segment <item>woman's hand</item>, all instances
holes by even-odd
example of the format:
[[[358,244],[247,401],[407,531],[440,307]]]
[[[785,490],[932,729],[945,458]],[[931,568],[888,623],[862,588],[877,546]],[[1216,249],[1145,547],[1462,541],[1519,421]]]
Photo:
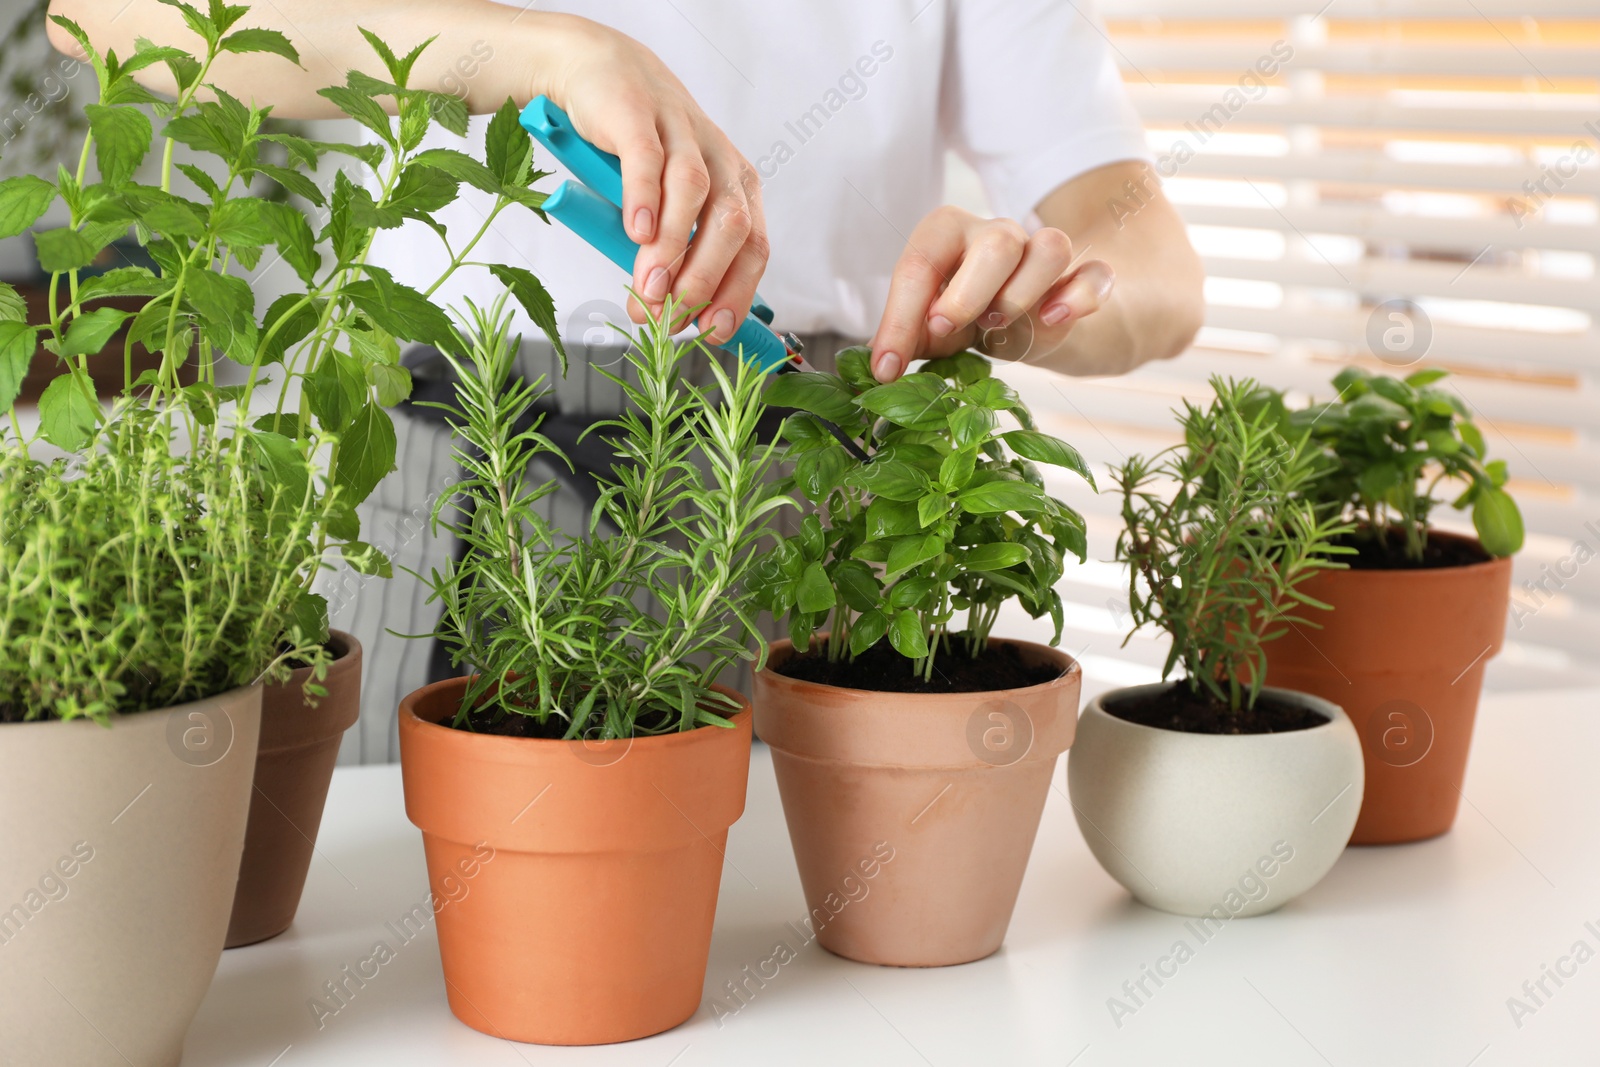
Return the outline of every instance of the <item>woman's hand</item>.
[[[542,18],[561,45],[544,53],[551,58],[533,76],[535,93],[544,92],[568,113],[578,131],[594,145],[620,156],[624,189],[623,217],[629,235],[642,246],[635,265],[633,287],[655,311],[670,292],[686,308],[705,304],[697,323],[716,343],[730,338],[747,314],[768,258],[768,242],[757,173],[660,60],[639,42],[590,20],[546,14]],[[630,315],[643,322],[643,308],[630,299]]]
[[[1048,334],[1050,346],[1055,348],[1078,322],[1100,309],[1109,299],[1115,279],[1111,266],[1100,260],[1086,260],[1073,266],[1073,243],[1061,229],[1045,227],[1030,235],[1011,219],[985,219],[948,205],[933,211],[916,227],[894,271],[887,306],[872,344],[872,367],[880,383],[898,379],[912,360],[983,346],[986,339],[1009,342],[1016,331],[1007,328],[1027,317],[1033,330]]]

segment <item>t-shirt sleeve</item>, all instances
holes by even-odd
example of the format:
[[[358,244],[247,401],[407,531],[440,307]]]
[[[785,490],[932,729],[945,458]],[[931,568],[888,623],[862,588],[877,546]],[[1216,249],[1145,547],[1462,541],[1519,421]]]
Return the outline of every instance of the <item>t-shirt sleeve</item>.
[[[1114,161],[1150,158],[1145,136],[1113,58],[1111,45],[1089,0],[952,0],[940,116],[948,142],[978,173],[997,215],[1025,219],[1050,192],[1071,178]]]

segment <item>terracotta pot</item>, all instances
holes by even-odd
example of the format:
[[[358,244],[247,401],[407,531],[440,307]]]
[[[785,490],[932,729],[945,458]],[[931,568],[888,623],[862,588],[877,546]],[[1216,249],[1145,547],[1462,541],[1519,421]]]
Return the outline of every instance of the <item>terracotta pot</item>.
[[[1420,840],[1448,832],[1456,818],[1485,666],[1502,646],[1510,597],[1511,559],[1503,558],[1464,566],[1408,570],[1345,570],[1319,573],[1301,587],[1306,594],[1333,606],[1332,612],[1312,612],[1322,629],[1297,627],[1267,646],[1269,684],[1316,694],[1343,707],[1360,733],[1366,764],[1366,793],[1352,844],[1385,844]],[[1433,530],[1430,538],[1471,540]]]
[[[487,1034],[524,1042],[569,1045],[610,1043],[644,1037],[678,1025],[699,1009],[728,829],[744,810],[751,734],[749,707],[732,717],[736,728],[701,727],[687,732],[602,743],[502,737],[459,731],[438,724],[459,709],[467,679],[449,679],[410,693],[399,706],[400,749],[407,814],[423,835],[449,1004],[460,1021]]]
[[[83,719],[0,725],[0,809],[10,813],[0,845],[0,1063],[8,1067],[172,1067],[180,1061],[184,1039],[221,957],[243,844],[260,719],[260,687],[248,687],[173,708],[116,717],[109,729]]]
[[[321,684],[328,692],[313,706],[302,690],[311,668],[297,669],[288,681],[263,687],[261,731],[246,839],[226,947],[249,945],[279,935],[291,925],[300,902],[342,736],[358,720],[363,648],[352,635],[336,630],[330,633],[329,647],[336,657]]]
[[[1224,920],[1272,912],[1320,882],[1345,848],[1361,802],[1363,771],[1360,743],[1345,712],[1330,702],[1301,693],[1269,689],[1271,696],[1317,711],[1329,721],[1307,729],[1267,734],[1227,735],[1191,733],[1128,722],[1105,711],[1106,701],[1135,701],[1153,696],[1176,683],[1159,683],[1115,690],[1095,698],[1085,708],[1068,762],[1068,789],[1081,832],[1100,864],[1141,902],[1166,912]]]
[[[955,694],[912,694],[856,690],[797,680],[773,670],[795,653],[786,639],[773,644],[767,668],[755,675],[755,712],[759,736],[769,745],[813,930],[828,951],[863,962],[904,966],[945,966],[990,956],[1002,945],[1029,857],[1057,758],[1073,741],[1082,671],[1067,654],[1036,644],[1010,640],[1028,663],[1057,665],[1063,673],[1053,681],[1021,689]]]

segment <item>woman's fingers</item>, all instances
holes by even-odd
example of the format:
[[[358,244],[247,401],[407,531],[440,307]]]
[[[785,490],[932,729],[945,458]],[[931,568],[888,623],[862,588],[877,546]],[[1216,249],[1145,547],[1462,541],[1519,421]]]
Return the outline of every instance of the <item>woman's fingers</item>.
[[[919,358],[925,346],[928,310],[947,280],[961,263],[970,216],[956,209],[941,208],[929,215],[915,229],[893,272],[886,306],[872,344],[872,369],[877,381],[889,382],[898,378],[913,359]]]
[[[673,279],[681,267],[696,222],[704,209],[711,186],[710,173],[692,129],[676,124],[663,137],[665,157],[659,222],[654,240],[642,245],[635,262],[634,289],[652,311],[658,308],[671,289]]]
[[[655,237],[661,202],[661,191],[665,154],[651,116],[645,112],[630,116],[630,127],[619,139],[619,152],[623,190],[623,219],[627,233],[634,242],[642,245],[651,242]]]
[[[720,344],[728,340],[749,312],[759,280],[765,270],[770,252],[758,179],[753,170],[745,167],[740,180],[750,221],[745,237],[699,317],[699,328],[710,332],[710,341]],[[690,266],[679,279],[686,306],[693,307],[696,303],[688,291]]]
[[[1079,319],[1098,310],[1108,299],[1114,286],[1116,276],[1108,263],[1098,260],[1090,260],[1082,264],[1056,285],[1044,298],[1040,307],[1040,320],[1047,326],[1056,326]]]
[[[1002,290],[1022,262],[1029,238],[1021,226],[1011,220],[993,220],[968,233],[966,246],[958,268],[927,311],[927,331],[934,339],[947,337],[973,324],[993,304],[996,294]]]
[[[1073,244],[1064,232],[1053,228],[1043,228],[1029,237],[1018,266],[998,289],[983,314],[975,323],[983,330],[1002,328],[1039,306],[1044,297],[1064,280],[1064,273],[1071,264]]]

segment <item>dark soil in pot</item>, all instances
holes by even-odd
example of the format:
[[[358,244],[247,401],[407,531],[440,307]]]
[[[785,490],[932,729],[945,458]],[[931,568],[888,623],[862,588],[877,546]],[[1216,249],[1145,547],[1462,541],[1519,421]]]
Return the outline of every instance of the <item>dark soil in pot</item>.
[[[1183,684],[1175,684],[1152,696],[1102,698],[1102,707],[1111,716],[1140,725],[1189,733],[1233,735],[1279,733],[1315,728],[1329,722],[1328,718],[1306,707],[1263,693],[1253,707],[1234,711],[1224,703],[1196,696]]]
[[[1366,530],[1336,539],[1336,543],[1356,549],[1356,554],[1337,558],[1355,570],[1411,570],[1466,566],[1486,562],[1493,558],[1474,540],[1465,538],[1429,536],[1421,561],[1409,558],[1405,551],[1406,541],[1403,532],[1397,529],[1390,529],[1381,537],[1370,536]]]
[[[807,652],[791,656],[771,669],[790,678],[836,687],[870,691],[912,693],[946,693],[985,692],[1025,688],[1053,681],[1062,674],[1058,665],[1028,663],[1013,644],[993,641],[976,659],[965,655],[964,637],[949,649],[942,648],[935,659],[933,678],[927,682],[913,672],[913,662],[894,650],[885,638],[853,660],[829,661],[826,640],[815,641]]]
[[[531,714],[507,713],[485,707],[472,710],[464,722],[459,723],[454,715],[441,720],[439,725],[467,732],[499,736],[551,740],[567,739],[570,724],[566,718],[552,714],[542,723]],[[674,716],[659,711],[642,713],[636,721],[636,736],[647,736],[662,733],[676,720]],[[595,738],[605,719],[600,715],[592,715],[590,726],[578,734],[579,738]],[[719,715],[730,716],[737,709],[713,708]]]

